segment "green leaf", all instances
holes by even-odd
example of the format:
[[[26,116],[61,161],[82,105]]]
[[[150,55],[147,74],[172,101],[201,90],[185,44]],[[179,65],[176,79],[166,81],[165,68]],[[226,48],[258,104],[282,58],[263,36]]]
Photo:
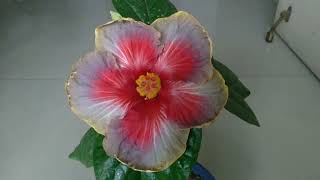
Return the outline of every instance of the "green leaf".
[[[69,156],[70,159],[77,160],[79,161],[87,167],[89,167],[93,166],[93,152],[95,144],[95,140],[96,141],[100,139],[104,137],[103,136],[95,132],[96,131],[92,128],[90,128],[82,138],[79,145],[75,148],[75,149]]]
[[[239,79],[230,69],[220,62],[215,59],[212,59],[213,66],[219,71],[224,78],[227,86],[231,89],[235,90],[236,92],[244,98],[248,97],[250,95],[250,91],[249,90]]]
[[[142,172],[131,169],[121,163],[115,159],[106,155],[102,145],[103,138],[97,135],[97,140],[95,140],[94,153],[93,152],[94,169],[96,177],[96,180],[107,180],[111,179],[120,180],[133,180],[137,179],[144,180],[165,180],[170,179],[183,180],[188,178],[191,172],[192,165],[196,162],[201,143],[202,133],[202,129],[191,129],[188,140],[187,144],[187,148],[184,154],[173,164],[168,168],[163,171],[159,172]]]
[[[175,7],[170,1],[166,0],[112,0],[114,6],[117,11],[124,17],[129,17],[139,21],[141,21],[145,23],[150,24],[156,19],[162,17],[166,17],[178,11]]]
[[[196,163],[198,156],[199,151],[201,146],[202,134],[202,129],[200,128],[194,128],[190,130],[190,132],[187,144],[187,148],[184,154],[178,160],[175,164],[179,167],[181,166],[184,170],[184,175],[185,177],[189,177],[191,171],[192,165]]]
[[[246,103],[245,98],[249,96],[250,95],[250,91],[248,89],[231,70],[224,65],[218,61],[212,59],[213,66],[219,71],[224,78],[229,90],[229,95],[227,103],[225,107],[226,111],[227,110],[241,119],[248,123],[259,127],[260,125],[254,113],[248,104]]]
[[[131,169],[125,165],[121,164],[120,162],[115,159],[108,156],[106,154],[102,146],[103,138],[99,138],[96,142],[94,152],[93,158],[94,164],[94,170],[96,178],[96,180],[107,180],[111,179],[118,180],[130,180],[139,179],[140,175],[140,172],[136,171],[135,171]]]
[[[229,92],[229,97],[227,103],[225,107],[228,111],[234,114],[243,120],[253,125],[260,127],[260,125],[253,111],[252,110],[242,97],[237,92],[232,89],[230,89]]]

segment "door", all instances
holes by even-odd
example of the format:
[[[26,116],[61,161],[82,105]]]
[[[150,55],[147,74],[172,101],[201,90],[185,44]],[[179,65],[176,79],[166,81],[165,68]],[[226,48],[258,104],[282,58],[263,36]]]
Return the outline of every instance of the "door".
[[[279,26],[277,30],[279,34],[311,70],[319,79],[320,77],[320,10],[319,12],[320,4],[320,0],[279,0],[276,16],[276,20],[279,16],[281,11],[286,10],[290,6],[292,7],[292,11],[290,19],[288,23],[284,23]]]

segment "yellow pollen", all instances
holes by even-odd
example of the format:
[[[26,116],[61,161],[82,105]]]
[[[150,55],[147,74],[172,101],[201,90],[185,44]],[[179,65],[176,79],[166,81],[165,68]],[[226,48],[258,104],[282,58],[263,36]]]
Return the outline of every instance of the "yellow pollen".
[[[145,100],[151,99],[156,97],[159,92],[161,88],[161,82],[160,77],[156,74],[147,72],[146,75],[140,75],[138,79],[136,81],[137,86],[136,89],[140,96],[145,96]]]

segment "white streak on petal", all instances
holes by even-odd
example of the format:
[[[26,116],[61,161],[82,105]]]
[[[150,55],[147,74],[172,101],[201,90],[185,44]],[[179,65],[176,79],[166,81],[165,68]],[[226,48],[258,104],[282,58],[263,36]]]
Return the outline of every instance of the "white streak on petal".
[[[211,63],[212,51],[212,42],[210,38],[208,33],[201,25],[192,15],[184,11],[180,11],[168,17],[158,19],[151,24],[154,28],[161,32],[161,40],[164,45],[164,50],[155,66],[158,71],[164,72],[168,74],[174,74],[171,76],[176,77],[175,73],[184,72],[182,68],[186,67],[185,63],[191,63],[184,60],[190,61],[191,58],[194,61],[195,61],[193,69],[190,73],[192,73],[188,80],[195,82],[202,82],[208,79],[212,76],[212,67]],[[192,54],[192,58],[188,53],[188,52]],[[179,59],[174,59],[178,55]]]
[[[177,81],[173,82],[168,81],[167,83],[169,88],[168,94],[170,101],[168,105],[168,118],[172,120],[183,128],[201,127],[213,121],[218,115],[224,107],[227,101],[228,97],[228,89],[225,84],[224,80],[218,71],[214,70],[212,78],[206,82],[200,83],[200,84],[189,82]]]
[[[80,59],[75,65],[71,74],[66,84],[66,90],[68,95],[69,101],[70,106],[73,112],[92,127],[99,133],[104,134],[105,128],[110,120],[121,119],[124,115],[127,110],[118,104],[113,100],[100,99],[96,99],[91,96],[93,88],[92,82],[98,78],[97,73],[102,70],[117,68],[114,58],[110,54],[101,52],[91,52],[80,58]]]
[[[152,27],[142,23],[133,20],[128,18],[124,18],[119,20],[110,22],[106,24],[100,26],[96,28],[95,33],[95,39],[96,49],[100,51],[108,51],[115,55],[117,59],[120,66],[126,68],[138,68],[144,65],[153,65],[152,60],[156,59],[158,55],[160,43],[159,39],[161,34]]]
[[[139,171],[146,171],[150,172],[159,171],[163,170],[167,168],[173,163],[183,154],[186,149],[186,144],[188,137],[189,129],[181,129],[170,120],[167,119],[160,114],[153,127],[152,131],[158,131],[161,133],[153,133],[152,140],[150,147],[143,149],[138,145],[140,138],[134,143],[127,141],[128,137],[124,137],[120,125],[116,122],[111,122],[108,127],[106,133],[106,137],[103,142],[104,148],[108,155],[112,156],[132,168]],[[138,131],[142,129],[136,129],[133,131]]]

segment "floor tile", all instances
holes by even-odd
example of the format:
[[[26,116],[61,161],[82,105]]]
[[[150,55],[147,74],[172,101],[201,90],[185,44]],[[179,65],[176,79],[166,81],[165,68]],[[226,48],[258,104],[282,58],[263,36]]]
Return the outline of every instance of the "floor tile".
[[[0,111],[1,117],[0,124],[0,157],[1,161],[0,166],[0,179],[20,179],[33,180],[37,179],[42,180],[73,179],[82,180],[94,179],[93,170],[85,168],[79,163],[68,158],[68,155],[79,142],[82,136],[88,128],[85,124],[78,120],[68,109],[63,87],[63,81],[59,80],[0,80]]]
[[[224,112],[217,122],[204,130],[203,142],[199,160],[215,174],[218,179],[229,180],[239,179],[254,180],[261,180],[280,179],[284,180],[297,179],[318,179],[320,175],[318,168],[320,145],[318,140],[320,135],[318,129],[320,125],[319,117],[320,97],[320,84],[313,79],[308,77],[299,77],[297,78],[247,78],[243,80],[253,90],[251,95],[248,99],[249,104],[252,106],[261,124],[260,128],[249,125],[227,112]]]

